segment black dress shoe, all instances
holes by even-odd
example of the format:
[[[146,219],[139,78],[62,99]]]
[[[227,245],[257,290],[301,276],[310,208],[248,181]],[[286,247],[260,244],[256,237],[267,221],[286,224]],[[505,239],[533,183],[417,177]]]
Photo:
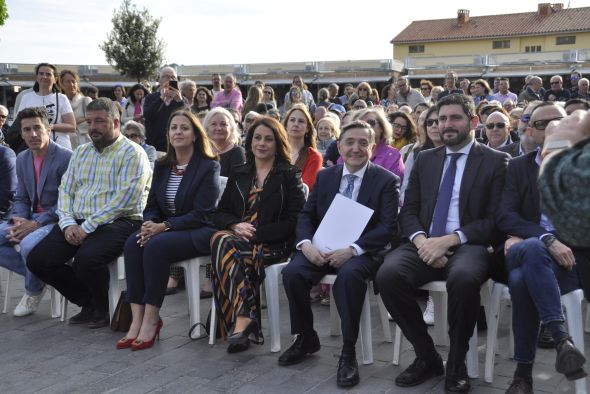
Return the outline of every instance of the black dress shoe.
[[[246,350],[250,347],[250,342],[251,341],[247,340],[245,342],[241,343],[230,343],[227,349],[228,354],[229,353],[235,353],[242,352]]]
[[[231,344],[243,344],[250,341],[256,344],[261,345],[265,342],[261,334],[257,320],[251,320],[244,330],[240,332],[236,333],[232,333],[227,337],[227,341]]]
[[[410,387],[418,385],[433,377],[444,375],[444,367],[441,356],[437,353],[435,357],[431,360],[427,360],[422,358],[416,358],[410,366],[395,378],[395,384],[400,387]]]
[[[470,388],[470,382],[464,362],[459,368],[454,371],[450,371],[447,369],[447,376],[445,382],[445,393],[465,393],[469,392]],[[447,363],[447,368],[449,367],[448,362]]]
[[[87,325],[88,328],[94,329],[109,326],[109,316],[108,312],[103,312],[99,310],[95,309],[93,312]]]
[[[359,382],[358,364],[355,355],[341,354],[338,364],[337,377],[337,385],[340,387],[351,387],[357,385]]]
[[[77,314],[71,317],[68,321],[68,323],[73,325],[80,324],[86,324],[90,322],[94,309],[91,307],[82,307],[81,311]]]
[[[556,347],[557,353],[555,368],[557,372],[564,374],[568,380],[576,380],[587,376],[587,374],[582,367],[586,361],[584,356],[574,345],[570,338],[566,338],[558,343]]]
[[[303,361],[306,355],[314,353],[320,350],[321,346],[317,334],[314,330],[313,335],[304,336],[303,334],[297,334],[296,339],[289,349],[288,349],[278,358],[278,364],[282,366],[294,365]]]
[[[533,394],[532,384],[531,382],[520,377],[515,377],[505,394]]]
[[[541,327],[538,338],[537,345],[540,348],[547,349],[551,349],[555,348],[555,343],[552,336],[550,331],[545,325],[541,325]]]

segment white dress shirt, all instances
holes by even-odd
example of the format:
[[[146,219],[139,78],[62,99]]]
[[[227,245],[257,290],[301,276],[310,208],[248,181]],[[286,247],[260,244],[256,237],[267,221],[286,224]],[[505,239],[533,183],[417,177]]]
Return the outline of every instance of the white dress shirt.
[[[458,151],[455,152],[446,147],[446,153],[441,180],[441,185],[445,173],[450,164],[451,157],[450,154],[457,153],[463,153],[457,160],[456,165],[457,165],[454,183],[447,217],[446,232],[447,235],[455,233],[459,236],[462,245],[467,242],[467,238],[463,232],[458,230],[460,227],[459,200],[462,180],[469,153],[475,141],[473,140]],[[426,233],[420,231],[413,234],[408,238],[412,241],[417,235]],[[432,232],[432,220],[429,231]]]

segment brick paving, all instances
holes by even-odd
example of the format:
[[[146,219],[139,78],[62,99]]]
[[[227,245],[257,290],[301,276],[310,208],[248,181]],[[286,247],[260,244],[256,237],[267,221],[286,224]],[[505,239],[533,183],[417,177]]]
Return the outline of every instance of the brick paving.
[[[188,314],[186,292],[182,291],[166,298],[161,312],[164,323],[160,340],[152,349],[136,352],[115,349],[115,342],[125,333],[113,332],[108,328],[93,330],[51,319],[48,294],[36,314],[17,319],[10,314],[22,296],[23,280],[14,274],[8,312],[0,317],[0,393],[235,393],[331,393],[347,391],[354,393],[444,393],[444,378],[433,379],[420,386],[407,389],[398,388],[392,381],[415,357],[406,340],[402,353],[400,367],[391,364],[393,345],[385,342],[374,296],[371,301],[372,313],[374,364],[360,366],[361,383],[350,390],[340,390],[336,385],[336,368],[340,347],[340,338],[330,336],[328,307],[317,304],[313,306],[317,330],[322,344],[320,352],[298,365],[280,368],[277,364],[278,353],[271,353],[269,343],[259,346],[254,345],[245,353],[227,354],[225,343],[218,342],[212,347],[205,340],[192,340],[188,338]],[[490,394],[505,393],[516,364],[507,357],[508,327],[504,324],[508,319],[502,317],[499,332],[500,336],[499,353],[496,358],[494,381],[491,385],[483,381],[483,363],[485,356],[485,331],[479,334],[480,378],[472,380],[472,394]],[[554,351],[539,349],[534,369],[535,393],[574,393],[574,385],[554,371]],[[290,345],[288,307],[285,295],[281,293],[281,337],[283,350]],[[201,308],[205,319],[211,300],[202,300]],[[263,312],[263,330],[268,339],[265,310]],[[69,315],[77,314],[78,308],[70,303]],[[590,349],[590,342],[586,336],[585,349]],[[446,348],[442,347],[438,350],[446,357]],[[356,353],[361,361],[360,342]]]

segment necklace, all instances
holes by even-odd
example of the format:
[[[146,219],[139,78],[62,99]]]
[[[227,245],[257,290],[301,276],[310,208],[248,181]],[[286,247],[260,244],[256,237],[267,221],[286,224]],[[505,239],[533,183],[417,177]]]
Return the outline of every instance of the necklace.
[[[175,175],[179,176],[183,176],[186,170],[187,165],[182,165],[182,166],[175,164],[173,164],[172,171]]]

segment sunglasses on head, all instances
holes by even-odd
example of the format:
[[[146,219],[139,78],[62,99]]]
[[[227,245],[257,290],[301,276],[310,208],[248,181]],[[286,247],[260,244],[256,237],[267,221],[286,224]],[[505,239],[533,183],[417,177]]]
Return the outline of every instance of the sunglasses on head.
[[[490,123],[486,124],[486,128],[490,130],[494,129],[494,127],[499,128],[497,129],[502,129],[506,127],[506,123],[502,122],[497,122],[499,123]]]
[[[366,120],[366,124],[367,122],[371,127],[375,127],[378,123],[376,119],[370,119]]]

